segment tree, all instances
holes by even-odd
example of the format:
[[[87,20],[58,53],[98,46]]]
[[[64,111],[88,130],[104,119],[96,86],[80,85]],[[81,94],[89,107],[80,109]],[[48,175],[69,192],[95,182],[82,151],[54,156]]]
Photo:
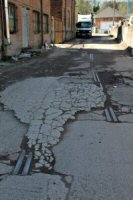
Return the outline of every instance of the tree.
[[[99,11],[100,7],[99,3],[98,5],[95,6],[94,4],[93,8],[93,12],[96,13]]]
[[[109,2],[104,2],[101,8],[102,9],[104,9],[108,7],[114,8],[114,2],[115,4],[115,9],[118,9],[118,4],[115,0],[115,2],[113,1],[107,1]]]
[[[88,2],[90,1],[82,0],[77,0],[76,12],[82,14],[90,14],[92,11],[92,5]]]
[[[127,5],[128,7],[127,1],[122,0],[124,1],[121,1],[117,0],[119,1],[116,0],[115,3],[115,9],[117,9],[125,18],[127,15],[128,9]],[[104,9],[109,6],[113,8],[114,7],[113,2],[114,0],[111,1],[111,0],[107,2],[104,2],[101,6],[100,11]],[[129,1],[131,2],[130,6],[131,14],[133,13],[133,0]]]

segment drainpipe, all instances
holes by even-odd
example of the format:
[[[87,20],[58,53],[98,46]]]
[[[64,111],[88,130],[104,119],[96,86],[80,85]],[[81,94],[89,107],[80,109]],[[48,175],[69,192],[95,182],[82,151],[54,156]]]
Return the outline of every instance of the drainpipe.
[[[113,0],[113,27],[115,24],[115,0]]]
[[[72,35],[73,31],[73,11],[72,13],[73,9],[73,0],[71,2],[71,39],[72,37],[73,33]]]
[[[44,43],[44,36],[43,31],[44,33],[43,28],[43,12],[44,0],[40,0],[40,6],[41,20],[41,43],[43,47]]]
[[[130,0],[128,0],[128,17],[130,17],[131,9],[130,5],[131,6]]]
[[[67,12],[66,5],[66,0],[65,1],[65,40],[66,42],[66,38],[67,26],[67,15],[66,10]]]
[[[4,9],[3,1],[0,1],[0,12],[1,26],[1,38],[2,36],[1,40],[2,38],[1,51],[1,55],[3,59],[5,55],[5,51],[4,38],[4,18],[3,7]]]
[[[4,0],[4,5],[5,19],[5,27],[6,37],[7,41],[6,39],[6,45],[9,45],[10,43],[10,34],[9,25],[9,21],[8,8],[8,0]]]

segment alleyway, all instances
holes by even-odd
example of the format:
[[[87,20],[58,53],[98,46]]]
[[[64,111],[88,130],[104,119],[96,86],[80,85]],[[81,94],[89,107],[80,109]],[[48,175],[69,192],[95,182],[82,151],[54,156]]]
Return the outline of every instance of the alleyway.
[[[11,63],[0,63],[0,197],[4,200],[92,200],[132,200],[133,192],[133,135],[132,131],[133,127],[133,68],[132,66],[133,58],[129,56],[124,44],[119,44],[112,38],[105,35],[101,36],[96,35],[89,39],[76,39],[64,44],[59,44],[52,49],[35,58]],[[32,164],[30,168],[30,175],[24,175],[23,169],[28,155],[32,155]],[[22,149],[24,152],[24,159],[17,173],[13,172]]]

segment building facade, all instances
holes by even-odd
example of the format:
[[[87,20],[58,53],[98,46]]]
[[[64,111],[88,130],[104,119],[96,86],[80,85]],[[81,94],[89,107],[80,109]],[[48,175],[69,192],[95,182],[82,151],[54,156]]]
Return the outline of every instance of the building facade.
[[[6,55],[15,55],[19,53],[23,48],[27,48],[40,47],[43,45],[45,40],[50,41],[50,35],[51,17],[50,0],[18,0],[20,1],[12,0],[1,0],[0,9],[0,37],[1,53],[5,54]]]
[[[71,38],[75,37],[75,7],[76,1],[74,0],[51,0],[51,9],[52,21],[51,34],[51,38],[54,43],[61,43],[68,40],[73,39]]]
[[[61,43],[68,40],[72,39],[75,35],[75,8],[76,0],[0,0],[0,55],[10,56],[19,54],[22,49],[40,47],[46,42]]]
[[[104,33],[104,32],[108,32],[109,28],[114,25],[118,24],[118,22],[124,18],[121,13],[117,10],[110,7],[108,7],[106,8],[100,12],[95,16],[95,25],[99,32]]]

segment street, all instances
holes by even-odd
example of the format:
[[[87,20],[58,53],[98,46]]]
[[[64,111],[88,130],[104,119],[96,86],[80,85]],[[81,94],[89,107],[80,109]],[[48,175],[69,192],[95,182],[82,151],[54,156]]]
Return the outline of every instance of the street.
[[[117,43],[114,38],[104,35],[94,35],[91,39],[79,38],[75,39],[63,44],[57,44],[49,50],[45,50],[41,55],[32,58],[9,62],[0,62],[0,196],[2,200],[90,200],[132,200],[133,194],[133,91],[133,59],[129,54],[124,43]],[[30,162],[29,171],[26,175],[24,168],[26,161]],[[18,168],[17,161],[21,156],[21,152],[24,156],[21,164]]]

